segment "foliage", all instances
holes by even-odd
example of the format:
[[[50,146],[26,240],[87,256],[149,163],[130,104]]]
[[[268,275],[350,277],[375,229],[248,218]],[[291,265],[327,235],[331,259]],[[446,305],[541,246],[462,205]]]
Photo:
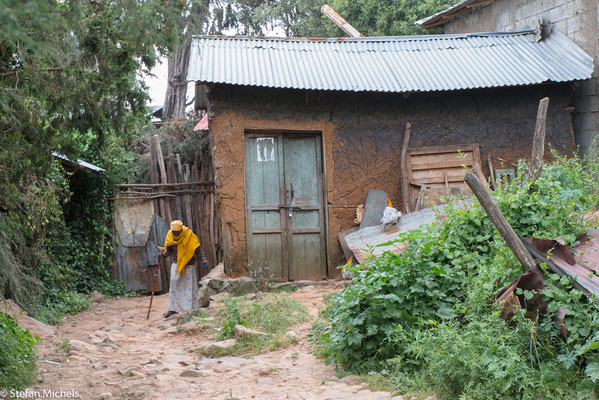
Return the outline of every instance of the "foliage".
[[[425,30],[415,25],[416,21],[442,10],[456,3],[454,0],[427,0],[423,1],[407,0],[362,0],[358,1],[342,0],[279,0],[275,1],[253,0],[238,0],[227,2],[213,2],[217,6],[213,9],[211,33],[218,33],[226,29],[236,28],[240,33],[261,35],[270,31],[283,30],[286,36],[311,36],[332,37],[347,36],[337,26],[321,13],[320,9],[324,4],[328,4],[353,26],[365,36],[391,36],[438,33],[438,30]]]
[[[35,372],[37,357],[35,352],[36,340],[28,331],[18,326],[9,315],[0,313],[0,388],[21,390],[32,384],[35,377]]]
[[[111,205],[107,202],[112,182],[125,180],[127,174],[126,165],[132,161],[132,155],[124,149],[147,122],[145,103],[148,98],[145,85],[137,79],[139,73],[149,73],[158,56],[166,54],[177,42],[187,4],[179,1],[148,0],[100,1],[0,0],[0,177],[0,296],[12,298],[31,313],[48,322],[57,323],[64,314],[75,312],[88,306],[89,301],[77,292],[102,291],[109,294],[122,293],[123,287],[110,281],[106,266],[112,251],[110,226],[112,215]],[[107,174],[64,171],[52,155],[54,151],[66,154],[71,159],[82,158],[106,168]],[[16,374],[2,379],[21,379]],[[17,374],[19,369],[7,372]]]
[[[229,339],[234,337],[234,330],[235,326],[239,325],[243,326],[247,326],[247,323],[242,319],[239,308],[239,305],[236,299],[232,299],[225,302],[225,308],[221,311],[221,315],[224,315],[224,323],[220,331],[219,339]]]
[[[597,395],[599,372],[599,311],[596,299],[586,299],[569,281],[547,271],[546,289],[542,291],[548,304],[547,315],[539,315],[538,328],[521,314],[516,315],[509,328],[499,317],[493,299],[496,292],[522,273],[521,268],[477,202],[468,208],[447,208],[444,223],[430,226],[403,236],[400,240],[410,243],[400,256],[388,253],[370,262],[367,270],[354,269],[354,281],[333,298],[316,330],[319,354],[355,372],[382,371],[402,390],[437,391],[440,397],[447,398],[591,398]],[[514,184],[505,184],[494,192],[495,199],[513,227],[521,235],[549,239],[560,237],[570,244],[586,229],[585,220],[570,213],[584,213],[597,204],[596,185],[592,172],[584,170],[579,159],[569,159],[558,157],[553,164],[545,166],[540,179],[528,183],[524,181],[525,164],[520,164],[520,173]],[[562,340],[553,316],[560,306],[566,309],[567,342]],[[524,298],[531,298],[533,293],[523,293]]]

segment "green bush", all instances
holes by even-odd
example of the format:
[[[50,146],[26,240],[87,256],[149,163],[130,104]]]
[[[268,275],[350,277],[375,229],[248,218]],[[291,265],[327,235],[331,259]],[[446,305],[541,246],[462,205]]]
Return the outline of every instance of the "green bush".
[[[315,333],[319,354],[353,372],[365,373],[379,371],[403,391],[435,391],[442,398],[482,399],[595,398],[599,392],[599,309],[595,298],[589,299],[573,288],[571,281],[546,271],[546,288],[542,291],[548,304],[548,312],[533,324],[518,313],[510,325],[500,320],[493,300],[496,292],[524,271],[475,199],[471,207],[446,210],[448,216],[442,224],[434,224],[403,236],[398,240],[410,243],[401,255],[386,253],[370,262],[366,271],[354,267],[354,280],[331,300]],[[541,177],[533,182],[526,182],[522,172],[512,184],[504,184],[493,193],[496,201],[517,234],[545,239],[561,238],[571,245],[587,227],[585,222],[571,213],[583,213],[597,204],[596,183],[591,173],[584,171],[581,160],[558,158],[555,162],[544,167]],[[567,341],[562,340],[553,316],[560,306],[566,309]],[[526,171],[526,164],[520,164],[519,171]]]
[[[14,322],[10,316],[0,313],[0,388],[21,390],[29,386],[34,381],[37,357],[35,352],[36,340],[27,330],[21,328]]]

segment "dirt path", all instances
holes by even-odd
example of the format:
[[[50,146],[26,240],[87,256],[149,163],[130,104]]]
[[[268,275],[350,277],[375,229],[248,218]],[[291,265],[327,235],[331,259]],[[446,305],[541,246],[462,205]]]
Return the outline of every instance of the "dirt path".
[[[175,320],[165,321],[161,315],[167,305],[167,295],[155,297],[152,316],[146,320],[149,298],[117,298],[95,303],[91,309],[70,317],[60,326],[56,335],[43,339],[40,344],[39,376],[41,381],[32,390],[75,390],[82,399],[210,399],[218,400],[233,399],[338,399],[387,400],[392,398],[388,392],[371,392],[354,377],[336,378],[333,366],[327,366],[312,354],[312,346],[305,340],[311,326],[307,323],[294,327],[299,339],[297,343],[276,352],[264,352],[249,358],[234,357],[204,358],[195,350],[210,341],[206,334],[185,335],[169,333],[176,324]],[[287,294],[307,307],[313,316],[323,304],[323,295],[335,289],[331,286],[318,287],[308,286],[302,290]],[[404,399],[398,396],[394,400]]]

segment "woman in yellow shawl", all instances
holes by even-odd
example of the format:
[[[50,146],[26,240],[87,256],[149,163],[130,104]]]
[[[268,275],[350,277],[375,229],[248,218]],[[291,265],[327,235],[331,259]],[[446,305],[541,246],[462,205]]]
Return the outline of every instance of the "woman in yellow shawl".
[[[208,269],[208,263],[206,257],[200,247],[199,241],[196,235],[188,228],[183,225],[181,221],[176,220],[171,222],[171,229],[168,233],[165,242],[166,254],[171,256],[172,261],[170,275],[170,285],[168,301],[168,311],[163,314],[165,318],[170,316],[179,312],[187,312],[198,308],[198,279],[195,266],[195,261],[200,260],[202,264],[202,270],[206,273]]]

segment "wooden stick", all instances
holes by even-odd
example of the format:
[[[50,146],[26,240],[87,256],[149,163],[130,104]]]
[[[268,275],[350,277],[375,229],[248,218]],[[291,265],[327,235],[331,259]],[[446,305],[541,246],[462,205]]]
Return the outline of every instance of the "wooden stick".
[[[214,181],[198,181],[194,182],[189,182],[171,183],[167,183],[161,184],[163,183],[149,184],[115,184],[114,186],[118,188],[146,188],[150,189],[154,188],[173,187],[196,186],[194,185],[203,186],[207,186],[214,185]]]
[[[520,239],[509,224],[485,188],[473,173],[468,172],[464,179],[481,204],[483,208],[520,263],[524,266],[527,271],[530,271],[538,275],[542,278],[543,276],[542,272],[536,264],[535,260],[525,247]]]
[[[194,189],[192,190],[182,190],[166,191],[158,193],[144,192],[137,192],[133,191],[119,192],[115,195],[135,195],[150,196],[160,194],[167,194],[171,195],[182,194],[207,193],[213,192],[213,189]]]
[[[530,167],[527,176],[528,181],[538,178],[542,169],[546,128],[546,120],[549,101],[548,96],[540,100],[538,108],[537,117],[533,141]]]
[[[177,178],[175,168],[175,160],[173,152],[172,143],[172,138],[167,136],[166,143],[168,158],[168,166],[167,170],[168,178],[170,183],[178,183],[179,181]],[[177,219],[182,220],[182,215],[180,198],[176,197],[172,203],[171,201],[171,212],[173,216]]]
[[[490,178],[493,189],[493,190],[497,189],[497,185],[494,174],[494,170],[491,157],[490,155],[487,155],[487,160],[490,173]]]
[[[164,157],[160,143],[159,136],[154,134],[151,139],[155,141],[155,148],[157,152],[157,157],[158,165],[160,173],[161,183],[168,183],[168,181],[164,161]],[[163,198],[160,202],[163,202],[164,210],[164,217],[168,224],[173,220],[170,210],[170,206],[167,200]]]
[[[156,151],[154,147],[154,141],[150,139],[150,178],[151,182],[150,187],[159,183],[158,173],[157,172],[157,168]],[[157,198],[154,201],[154,213],[161,216],[160,204]]]
[[[401,186],[402,198],[404,205],[404,209],[406,214],[411,212],[409,194],[409,189],[407,171],[406,159],[411,133],[411,121],[406,123],[403,141],[400,156],[401,182]]]

